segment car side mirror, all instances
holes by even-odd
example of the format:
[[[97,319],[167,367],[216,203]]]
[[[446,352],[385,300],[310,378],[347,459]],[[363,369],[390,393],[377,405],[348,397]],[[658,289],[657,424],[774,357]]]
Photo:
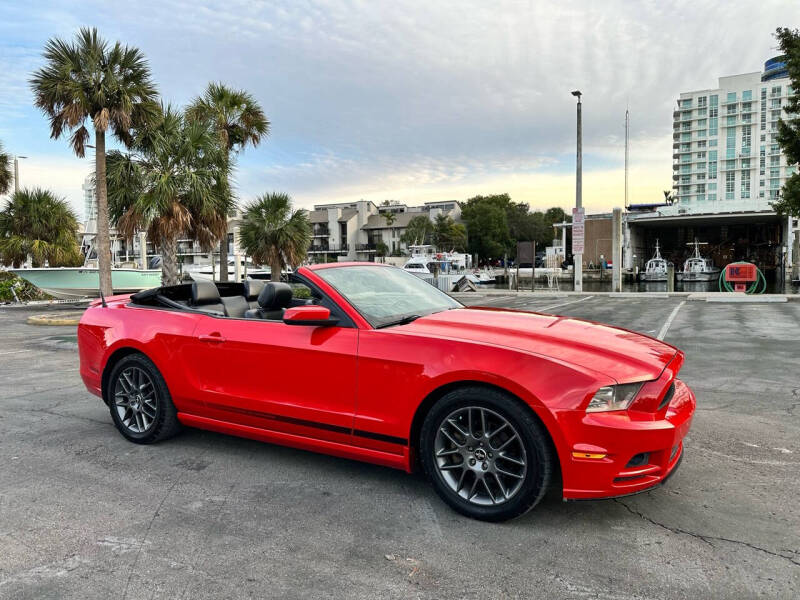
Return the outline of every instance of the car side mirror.
[[[332,318],[329,309],[325,307],[316,305],[301,306],[288,308],[284,313],[283,320],[284,324],[293,325],[320,326],[324,327],[338,324],[338,318]]]

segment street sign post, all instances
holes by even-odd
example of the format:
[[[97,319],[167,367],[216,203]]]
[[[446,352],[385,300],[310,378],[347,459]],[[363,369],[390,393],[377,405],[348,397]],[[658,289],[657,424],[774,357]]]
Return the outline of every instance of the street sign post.
[[[572,233],[572,251],[573,255],[581,255],[584,253],[585,235],[584,216],[585,218],[584,207],[572,209],[573,216]]]

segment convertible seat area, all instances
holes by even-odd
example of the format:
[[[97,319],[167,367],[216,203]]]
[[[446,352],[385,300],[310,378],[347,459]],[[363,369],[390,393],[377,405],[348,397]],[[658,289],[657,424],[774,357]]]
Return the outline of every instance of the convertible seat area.
[[[202,312],[215,313],[222,315],[226,314],[225,308],[216,285],[211,281],[201,280],[192,282],[191,293],[191,302],[189,306],[194,309]]]
[[[248,279],[243,282],[244,290],[244,296],[250,309],[259,309],[258,298],[264,287],[267,282],[263,280],[258,280]]]
[[[285,309],[290,306],[293,294],[291,286],[282,282],[267,282],[258,296],[258,302],[259,308],[246,311],[245,318],[251,318],[273,320],[282,320]]]
[[[236,318],[244,318],[245,313],[251,308],[244,296],[236,296],[222,297],[221,300],[224,306],[226,316]]]

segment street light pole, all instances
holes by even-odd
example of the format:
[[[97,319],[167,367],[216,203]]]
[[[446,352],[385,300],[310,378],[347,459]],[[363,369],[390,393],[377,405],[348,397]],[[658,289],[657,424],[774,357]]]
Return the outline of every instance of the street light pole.
[[[14,175],[15,189],[15,193],[19,193],[19,171],[18,167],[19,159],[26,159],[28,156],[15,156],[14,161]]]
[[[581,99],[582,93],[576,90],[571,93],[577,98],[577,143],[576,166],[576,198],[575,205],[577,209],[582,209],[582,104]],[[582,292],[582,253],[573,255],[574,289],[577,292]]]

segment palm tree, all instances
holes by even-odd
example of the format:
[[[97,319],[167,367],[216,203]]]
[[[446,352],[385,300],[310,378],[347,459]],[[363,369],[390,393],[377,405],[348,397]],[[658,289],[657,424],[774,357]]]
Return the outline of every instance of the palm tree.
[[[73,44],[54,37],[48,41],[44,51],[46,66],[34,73],[30,81],[37,106],[50,118],[51,138],[58,139],[67,131],[71,132],[70,144],[77,157],[83,157],[91,135],[85,124],[87,119],[91,120],[95,135],[95,172],[97,207],[97,237],[95,243],[97,248],[101,291],[108,296],[112,293],[111,268],[106,173],[106,132],[110,129],[114,136],[126,145],[131,143],[131,128],[144,125],[157,114],[156,89],[150,78],[150,70],[142,53],[136,47],[124,46],[118,42],[111,46],[98,35],[96,28],[81,28]]]
[[[281,271],[286,264],[296,267],[305,259],[311,240],[311,227],[306,210],[291,208],[291,197],[284,193],[270,193],[257,198],[246,207],[240,229],[240,244],[256,264],[270,264],[272,281],[279,281]]]
[[[665,203],[669,205],[673,204],[675,200],[675,196],[673,194],[671,190],[663,190],[664,198]]]
[[[76,215],[65,200],[44,189],[22,189],[14,194],[0,214],[0,260],[3,264],[18,267],[30,256],[34,267],[42,266],[46,262],[50,267],[67,266],[79,266],[84,262],[77,241],[78,221]]]
[[[209,251],[226,229],[226,220],[219,210],[227,194],[227,163],[224,158],[225,150],[219,144],[216,135],[201,123],[187,121],[181,113],[168,106],[162,106],[162,115],[157,123],[139,131],[131,144],[134,153],[111,152],[108,156],[109,205],[112,221],[124,236],[131,237],[138,231],[143,230],[159,249],[162,257],[162,285],[172,285],[179,282],[177,258],[177,241],[183,234],[196,239],[205,251]]]
[[[11,185],[13,178],[11,167],[11,160],[10,155],[4,152],[2,145],[0,142],[0,195],[7,193],[11,187]]]
[[[209,83],[203,96],[196,98],[187,109],[187,118],[207,123],[217,134],[223,147],[227,149],[226,158],[230,162],[231,155],[243,151],[247,145],[257,146],[263,137],[268,136],[270,123],[260,106],[253,96],[243,90],[233,90],[221,83]],[[228,243],[227,230],[220,240],[220,281],[227,281],[228,273],[226,268]],[[222,207],[226,220],[229,213],[235,206],[232,194],[228,194],[226,201]],[[228,183],[228,190],[232,189]]]

